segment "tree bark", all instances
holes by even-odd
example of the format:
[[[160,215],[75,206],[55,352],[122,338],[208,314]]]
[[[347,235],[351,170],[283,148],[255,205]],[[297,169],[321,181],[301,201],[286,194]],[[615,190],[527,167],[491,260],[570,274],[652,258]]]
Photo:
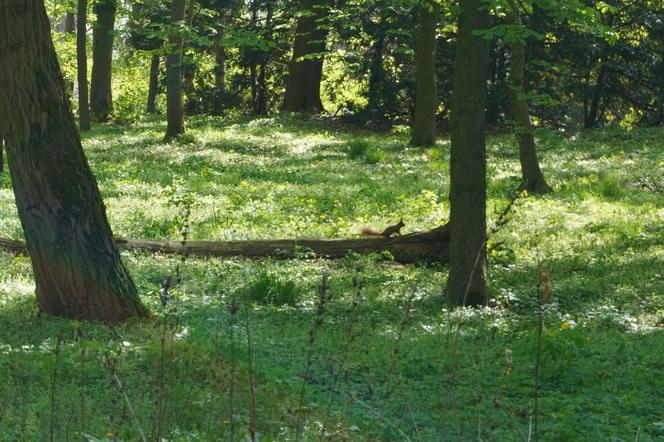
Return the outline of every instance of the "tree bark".
[[[537,155],[536,147],[529,112],[528,102],[522,95],[525,91],[525,83],[524,79],[526,60],[526,54],[524,42],[519,39],[511,43],[510,80],[510,97],[515,135],[519,145],[519,153],[522,175],[522,182],[520,189],[535,193],[547,193],[552,190],[547,183],[541,170]],[[514,25],[520,25],[521,21],[516,3],[511,2],[512,11],[508,15],[508,23]]]
[[[99,122],[108,121],[113,110],[111,85],[112,75],[112,62],[115,18],[117,5],[115,0],[97,0],[95,5],[96,23],[93,29],[93,61],[90,94],[90,110],[93,120]]]
[[[75,14],[71,13],[66,13],[64,21],[64,32],[68,34],[72,34],[75,32],[76,28],[76,18]]]
[[[195,76],[198,69],[197,61],[193,56],[185,59],[184,55],[185,47],[185,43],[183,40],[182,47],[182,67],[183,101],[185,97],[189,98],[195,96]],[[192,29],[196,10],[196,0],[188,0],[188,7],[186,13],[186,23],[189,29]]]
[[[156,103],[158,92],[159,71],[160,63],[160,54],[153,54],[151,60],[149,79],[149,86],[146,110],[147,113],[153,114],[157,113],[157,107]]]
[[[249,47],[245,49],[248,57],[249,67],[251,101],[250,108],[251,113],[255,115],[258,114],[258,86],[257,82],[258,78],[257,72],[258,70],[258,63],[260,55],[260,50],[256,47]],[[258,10],[259,6],[257,0],[251,0],[250,8],[251,18],[250,29],[257,33],[258,30]]]
[[[370,52],[371,62],[369,68],[367,112],[370,118],[380,121],[384,120],[387,112],[386,106],[387,96],[386,85],[387,81],[387,77],[384,64],[384,57],[387,34],[384,23],[386,19],[381,15],[377,23],[370,22],[365,25],[369,34],[373,34],[374,40]]]
[[[268,92],[267,77],[268,63],[271,52],[261,51],[260,58],[257,85],[256,114],[259,115],[267,115],[269,111],[269,105]],[[269,42],[272,38],[273,7],[270,1],[265,4],[266,10],[265,28],[266,30],[265,37]]]
[[[436,141],[436,117],[437,99],[435,59],[436,45],[436,30],[438,19],[438,6],[432,2],[426,2],[420,6],[420,22],[416,39],[416,88],[415,111],[411,144],[415,146],[427,146],[434,145]]]
[[[428,231],[415,233],[389,238],[364,238],[332,240],[328,239],[262,240],[216,242],[210,241],[188,241],[184,244],[180,241],[150,241],[117,239],[116,243],[122,249],[142,251],[205,257],[245,257],[249,258],[272,257],[288,259],[300,252],[307,250],[314,252],[314,257],[335,259],[344,257],[351,253],[365,254],[379,252],[390,252],[397,261],[402,263],[425,262],[447,263],[449,258],[449,227],[445,225]],[[25,253],[25,244],[19,241],[0,239],[0,248],[13,253]]]
[[[172,32],[169,38],[169,52],[166,57],[167,77],[167,128],[165,139],[169,140],[184,132],[183,95],[182,60],[183,43],[182,38],[179,32]],[[184,20],[186,7],[186,0],[173,0],[171,11],[171,22],[174,26]]]
[[[323,53],[326,48],[326,42],[328,31],[322,22],[328,17],[330,8],[334,0],[302,0],[301,11],[305,12],[298,20],[292,58],[289,68],[289,72],[287,80],[283,110],[291,112],[308,112],[315,113],[324,111],[320,96],[320,87],[322,78],[323,62]]]
[[[480,0],[460,0],[461,9],[454,67],[454,87],[452,101],[451,128],[451,150],[450,171],[451,175],[450,200],[450,271],[447,288],[450,303],[456,305],[480,305],[485,303],[487,298],[486,265],[486,167],[485,122],[486,85],[488,61],[488,41],[472,33],[476,30],[485,29],[491,21]]]
[[[250,78],[251,106],[251,113],[257,115],[258,102],[257,100],[258,96],[257,71],[257,54],[255,49],[251,48],[249,50],[251,54],[249,64]]]
[[[606,67],[602,64],[599,68],[598,76],[595,85],[592,89],[592,94],[589,107],[586,111],[584,121],[584,126],[586,129],[595,128],[598,126],[598,113],[600,106],[600,102],[603,96],[604,90],[604,80],[606,73]]]
[[[218,29],[218,34],[215,49],[215,65],[214,69],[215,81],[215,86],[218,92],[219,96],[224,96],[226,89],[226,48],[222,45],[223,35],[223,29]]]
[[[69,103],[64,81],[52,42],[47,14],[42,0],[0,0],[0,60],[8,61],[0,64],[0,90],[14,92],[0,95],[0,129],[7,141],[7,155],[16,202],[34,272],[37,305],[42,312],[79,320],[99,320],[114,323],[130,317],[148,316],[148,312],[138,298],[134,284],[122,263],[107,220],[104,205],[97,186],[84,154]]]
[[[80,131],[86,131],[90,129],[90,122],[89,99],[87,73],[87,0],[78,0],[77,9],[77,70],[78,92],[79,116],[79,125]]]

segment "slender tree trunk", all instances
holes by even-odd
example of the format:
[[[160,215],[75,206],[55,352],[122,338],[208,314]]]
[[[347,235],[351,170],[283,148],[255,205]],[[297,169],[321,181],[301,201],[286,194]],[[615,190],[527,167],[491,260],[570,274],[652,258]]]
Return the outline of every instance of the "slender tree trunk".
[[[330,8],[334,0],[302,0],[301,11],[307,11],[298,19],[292,59],[287,80],[283,110],[291,112],[323,112],[323,107],[320,96],[320,87],[322,78],[323,62],[323,53],[326,48],[327,30],[321,23],[328,17]]]
[[[116,11],[116,0],[97,0],[95,7],[97,20],[93,30],[93,61],[90,94],[90,110],[94,121],[103,122],[109,119],[113,109],[111,83],[112,75],[113,37]]]
[[[198,67],[197,62],[192,56],[185,60],[184,54],[185,48],[185,43],[183,40],[182,51],[183,56],[182,60],[183,90],[183,101],[185,97],[189,98],[195,96],[195,75]],[[193,26],[193,23],[196,11],[196,0],[189,0],[186,15],[186,23],[190,30]]]
[[[4,160],[3,156],[4,150],[4,141],[1,131],[0,133],[0,173],[4,171]]]
[[[269,111],[268,98],[267,73],[270,54],[269,52],[262,51],[260,55],[260,59],[257,83],[257,100],[256,115],[267,115]],[[272,28],[273,10],[271,2],[267,2],[266,7],[266,16],[265,25],[266,31],[265,38],[271,41],[272,35]]]
[[[366,109],[370,118],[378,120],[383,120],[386,115],[386,83],[387,77],[384,64],[384,57],[386,42],[386,30],[383,25],[385,19],[381,16],[378,23],[367,23],[366,27],[370,35],[373,34],[374,40],[370,50],[370,54],[371,60],[369,68],[368,91],[368,100]]]
[[[416,88],[415,111],[411,144],[417,146],[423,146],[434,145],[436,141],[436,117],[437,99],[435,59],[436,45],[436,30],[438,19],[438,6],[432,2],[426,2],[420,8],[420,23],[416,40]]]
[[[182,60],[183,41],[179,33],[172,33],[169,37],[169,52],[166,57],[167,75],[167,129],[165,139],[171,139],[184,132],[183,97]],[[185,16],[186,4],[186,0],[172,0],[171,20],[173,24],[184,21]]]
[[[522,95],[525,91],[525,83],[524,79],[526,60],[526,53],[523,41],[517,40],[511,44],[510,81],[510,97],[515,134],[519,145],[519,153],[522,175],[522,182],[520,189],[536,193],[546,193],[552,191],[544,177],[539,164],[527,100]],[[521,21],[516,4],[511,2],[512,11],[508,16],[508,24],[519,25]]]
[[[589,106],[584,123],[584,128],[595,128],[598,124],[598,113],[600,106],[600,102],[604,92],[604,80],[606,73],[605,65],[600,65],[599,71],[596,83],[592,90],[592,95]]]
[[[258,49],[254,47],[249,47],[247,50],[249,61],[250,81],[251,103],[250,108],[252,114],[256,115],[258,106],[258,86],[257,82],[258,78],[257,71],[260,54]],[[250,8],[251,14],[251,29],[257,32],[258,30],[258,0],[252,0]]]
[[[223,33],[223,29],[218,29],[217,40],[215,50],[215,65],[214,69],[215,81],[215,86],[220,96],[224,96],[226,89],[226,48],[222,45]]]
[[[215,60],[214,73],[216,93],[215,96],[215,102],[213,108],[216,115],[221,115],[224,108],[224,103],[226,96],[226,48],[224,45],[225,27],[228,17],[226,9],[222,7],[221,9],[217,10],[220,16],[217,23],[217,35],[215,41]]]
[[[250,64],[249,68],[250,72],[250,78],[251,100],[251,112],[254,114],[258,114],[257,107],[258,109],[258,104],[257,97],[258,99],[257,68],[257,61],[256,59],[258,55],[254,49],[248,49],[251,51],[250,60]]]
[[[157,108],[156,104],[158,92],[159,71],[160,65],[160,54],[153,54],[151,60],[149,79],[149,86],[146,110],[148,113],[153,114],[157,113]]]
[[[266,54],[261,54],[261,61],[258,67],[257,91],[256,106],[256,115],[268,115],[268,110],[267,79],[267,58]]]
[[[223,28],[221,25],[218,29],[215,51],[215,65],[214,70],[216,94],[215,95],[215,102],[213,108],[214,113],[217,115],[222,115],[225,103],[224,103],[226,96],[226,48],[222,45],[223,35]]]
[[[488,41],[472,33],[476,30],[485,29],[490,22],[488,14],[482,9],[482,0],[460,0],[461,11],[454,67],[454,84],[451,120],[451,154],[450,169],[451,177],[450,200],[450,268],[447,288],[450,303],[456,305],[480,305],[486,302],[487,292],[486,269],[486,173],[485,118],[486,88],[488,57]]]
[[[500,44],[493,39],[490,43],[489,53],[492,60],[489,64],[491,71],[489,75],[489,91],[493,92],[493,96],[489,94],[486,113],[486,125],[493,126],[497,124],[503,110],[502,90],[504,86],[505,74],[505,53],[506,49],[504,45]]]
[[[7,139],[7,153],[16,202],[34,272],[37,304],[42,312],[74,319],[85,319],[117,322],[130,317],[149,315],[138,298],[134,284],[122,263],[107,220],[104,206],[94,177],[87,163],[69,104],[64,81],[52,42],[47,14],[42,0],[0,0],[0,42],[12,42],[8,44],[0,43],[0,60],[11,61],[0,63],[0,90],[12,90],[13,94],[0,94],[0,130]]]
[[[78,0],[77,9],[77,70],[78,92],[79,114],[79,123],[80,131],[86,131],[90,129],[90,122],[89,99],[87,73],[87,0]]]

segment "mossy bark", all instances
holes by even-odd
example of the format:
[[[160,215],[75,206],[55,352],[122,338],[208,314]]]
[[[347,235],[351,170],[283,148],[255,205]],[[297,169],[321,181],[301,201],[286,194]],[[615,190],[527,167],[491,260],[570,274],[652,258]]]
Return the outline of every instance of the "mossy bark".
[[[301,11],[306,12],[298,18],[292,60],[290,64],[286,87],[283,109],[290,112],[309,112],[314,113],[323,111],[323,106],[320,97],[320,87],[322,78],[323,62],[323,53],[326,48],[326,42],[328,31],[323,22],[328,18],[330,8],[333,4],[333,0],[302,0]]]
[[[88,91],[87,68],[87,0],[78,0],[77,9],[77,69],[79,116],[79,127],[81,131],[86,131],[90,129],[89,91]]]
[[[93,61],[90,92],[90,110],[93,121],[104,122],[109,120],[113,109],[111,85],[112,77],[112,61],[114,34],[114,28],[117,5],[115,0],[98,0],[95,4],[96,22],[93,28]]]
[[[64,81],[52,42],[46,11],[42,0],[0,0],[0,60],[12,60],[0,65],[0,90],[11,90],[13,94],[0,94],[0,129],[7,141],[7,156],[18,210],[34,272],[37,305],[42,312],[73,319],[98,320],[114,323],[132,317],[148,316],[148,312],[138,298],[135,286],[122,263],[109,226],[97,184],[85,157],[70,107]]]
[[[535,193],[547,193],[552,190],[547,183],[541,170],[537,154],[535,141],[529,111],[528,102],[523,96],[525,89],[525,80],[526,52],[524,42],[516,39],[511,45],[510,76],[510,98],[515,134],[519,147],[519,154],[522,176],[522,182],[520,189]],[[507,20],[510,25],[520,25],[521,22],[516,3],[511,3],[512,9]]]
[[[487,293],[486,270],[486,167],[485,122],[486,85],[488,66],[488,41],[474,34],[475,30],[488,28],[490,20],[481,0],[460,0],[461,9],[454,67],[454,87],[452,101],[451,128],[451,150],[450,171],[451,175],[450,200],[450,267],[447,288],[450,303],[456,305],[480,305],[486,302]]]
[[[436,30],[439,8],[432,2],[426,2],[420,6],[420,21],[416,39],[416,88],[415,111],[411,144],[415,146],[427,146],[434,145],[436,140],[436,120],[435,116],[437,105],[436,72],[435,63],[436,41]]]
[[[173,32],[169,37],[169,51],[166,57],[167,81],[167,127],[165,139],[171,139],[184,132],[183,87],[183,74],[182,57],[183,43],[182,38],[179,32]],[[173,0],[171,11],[171,19],[172,25],[181,22],[185,19],[186,4],[186,0]]]

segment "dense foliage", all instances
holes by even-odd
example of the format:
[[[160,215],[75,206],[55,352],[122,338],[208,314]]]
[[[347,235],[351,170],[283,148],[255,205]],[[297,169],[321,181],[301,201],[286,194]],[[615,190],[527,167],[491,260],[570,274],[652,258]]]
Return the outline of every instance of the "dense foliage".
[[[508,78],[511,39],[523,38],[527,45],[527,84],[536,124],[557,127],[619,125],[626,127],[662,124],[664,116],[664,13],[656,0],[601,2],[566,0],[558,2],[536,0],[520,3],[524,26],[509,26],[505,19],[508,2],[497,2],[493,7],[493,27],[484,34],[491,40],[491,54],[487,121],[494,125],[510,121]],[[251,113],[263,114],[276,111],[281,107],[296,20],[303,14],[295,0],[206,0],[192,3],[184,23],[172,25],[164,2],[145,0],[138,2],[122,2],[117,22],[114,92],[119,103],[113,115],[121,124],[136,122],[145,105],[151,54],[165,54],[164,43],[174,31],[185,36],[185,82],[186,110],[188,114]],[[330,30],[326,52],[318,55],[325,59],[322,98],[326,110],[355,122],[379,124],[408,123],[414,111],[414,46],[418,2],[413,0],[345,0],[336,2],[327,20],[319,25]],[[451,103],[452,60],[456,45],[457,6],[441,1],[436,53],[440,124],[445,127]],[[65,74],[73,84],[76,75],[73,34],[58,39]],[[56,28],[67,11],[75,11],[74,5],[56,1],[50,5]],[[220,74],[224,76],[223,87],[218,83]],[[162,69],[161,92],[165,88]]]

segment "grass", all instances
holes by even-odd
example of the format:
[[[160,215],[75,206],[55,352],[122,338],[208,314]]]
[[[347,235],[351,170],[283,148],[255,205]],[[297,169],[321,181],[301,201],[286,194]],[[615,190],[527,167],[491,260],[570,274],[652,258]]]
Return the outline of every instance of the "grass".
[[[201,259],[122,253],[144,300],[158,317],[154,321],[123,324],[115,328],[35,315],[30,260],[0,252],[0,440],[66,440],[88,435],[91,440],[150,440],[242,440],[255,431],[259,440],[436,440],[441,439],[526,440],[537,422],[540,441],[664,439],[664,333],[664,198],[662,129],[644,129],[631,132],[608,130],[570,134],[545,131],[537,133],[545,173],[556,192],[543,198],[526,196],[518,201],[507,225],[493,238],[489,272],[495,308],[447,312],[442,294],[447,270],[445,266],[399,265],[382,256],[351,256],[339,261],[296,259],[287,260]],[[434,227],[447,220],[449,187],[448,140],[428,150],[409,147],[406,135],[350,130],[327,122],[283,116],[259,119],[190,119],[187,136],[166,145],[162,141],[164,123],[155,119],[130,127],[97,127],[84,137],[84,145],[107,205],[110,222],[117,236],[146,239],[179,239],[183,208],[191,207],[188,237],[215,240],[290,237],[350,237],[368,225],[379,229],[404,217],[406,232]],[[494,221],[518,183],[518,160],[513,139],[498,135],[489,139],[489,218]],[[538,378],[538,414],[533,416],[538,317],[537,279],[540,268],[550,275],[554,301],[544,307]],[[9,178],[0,174],[0,237],[21,239]],[[172,300],[163,308],[159,298],[160,284],[181,263],[183,282],[171,289]]]

